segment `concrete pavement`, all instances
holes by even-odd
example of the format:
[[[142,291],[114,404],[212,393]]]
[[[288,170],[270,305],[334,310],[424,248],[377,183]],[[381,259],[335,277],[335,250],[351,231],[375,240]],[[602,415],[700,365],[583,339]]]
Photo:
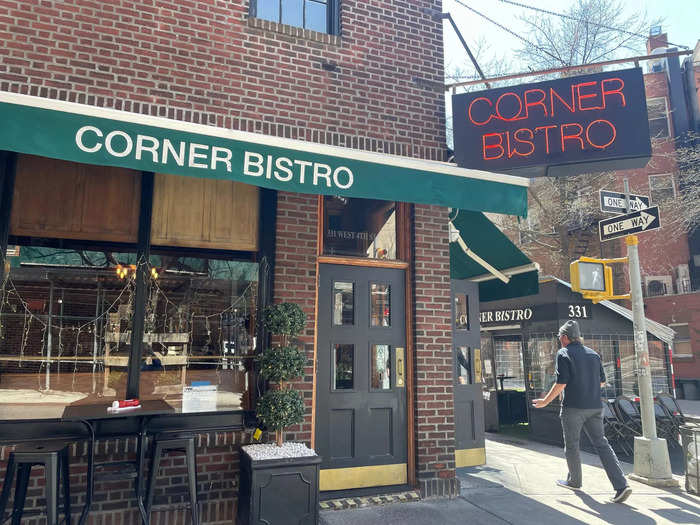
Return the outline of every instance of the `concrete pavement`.
[[[583,492],[577,493],[555,486],[555,480],[565,477],[566,465],[561,448],[495,434],[487,434],[486,448],[487,462],[486,466],[457,469],[462,488],[460,497],[453,500],[433,500],[341,511],[322,511],[320,522],[324,525],[364,524],[369,525],[475,524],[482,525],[525,524],[539,525],[598,524],[635,525],[700,523],[700,498],[678,489],[659,489],[630,481],[633,493],[625,504],[609,503],[613,490],[596,456],[582,452],[583,465]],[[631,464],[623,463],[623,468],[627,474],[633,469]],[[685,481],[680,477],[682,488]]]

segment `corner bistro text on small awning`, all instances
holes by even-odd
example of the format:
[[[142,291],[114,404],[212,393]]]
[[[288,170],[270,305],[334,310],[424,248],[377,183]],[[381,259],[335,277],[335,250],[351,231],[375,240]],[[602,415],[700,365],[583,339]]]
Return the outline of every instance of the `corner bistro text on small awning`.
[[[177,175],[231,180],[283,191],[400,201],[523,216],[527,214],[527,178],[460,168],[447,163],[370,152],[245,132],[98,107],[0,91],[0,149],[87,164],[112,166]]]

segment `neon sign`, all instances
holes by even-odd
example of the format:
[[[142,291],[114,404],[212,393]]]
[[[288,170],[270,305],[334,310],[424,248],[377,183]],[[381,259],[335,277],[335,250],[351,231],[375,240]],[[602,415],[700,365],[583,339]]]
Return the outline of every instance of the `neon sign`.
[[[572,77],[537,83],[463,94],[453,95],[453,109],[455,157],[460,166],[491,171],[515,171],[524,176],[561,176],[593,171],[644,167],[651,155],[643,77],[640,68]]]

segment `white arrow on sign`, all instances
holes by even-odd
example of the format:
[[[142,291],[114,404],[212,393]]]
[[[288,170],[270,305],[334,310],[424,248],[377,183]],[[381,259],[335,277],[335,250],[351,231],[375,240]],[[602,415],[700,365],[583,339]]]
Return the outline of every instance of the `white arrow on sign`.
[[[644,211],[641,211],[639,216],[625,219],[624,220],[603,225],[603,233],[608,235],[623,231],[631,230],[640,227],[644,230],[652,223],[655,218],[655,216]]]
[[[620,210],[624,210],[626,206],[625,199],[614,197],[608,196],[604,196],[604,204],[612,208],[619,208]],[[630,211],[636,211],[646,209],[647,205],[642,200],[637,197],[633,198],[635,199],[630,199]]]

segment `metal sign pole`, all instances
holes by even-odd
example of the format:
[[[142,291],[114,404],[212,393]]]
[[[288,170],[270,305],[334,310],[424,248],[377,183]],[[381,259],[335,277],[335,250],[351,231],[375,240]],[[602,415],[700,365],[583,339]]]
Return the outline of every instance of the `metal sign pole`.
[[[634,473],[631,477],[639,481],[656,486],[669,486],[679,484],[673,479],[666,440],[657,438],[650,365],[641,282],[641,276],[638,249],[638,238],[634,235],[627,235],[626,240],[628,254],[631,300],[632,304],[634,343],[642,422],[643,436],[636,436],[634,442]],[[629,182],[625,178],[624,182],[627,204],[629,212]]]

